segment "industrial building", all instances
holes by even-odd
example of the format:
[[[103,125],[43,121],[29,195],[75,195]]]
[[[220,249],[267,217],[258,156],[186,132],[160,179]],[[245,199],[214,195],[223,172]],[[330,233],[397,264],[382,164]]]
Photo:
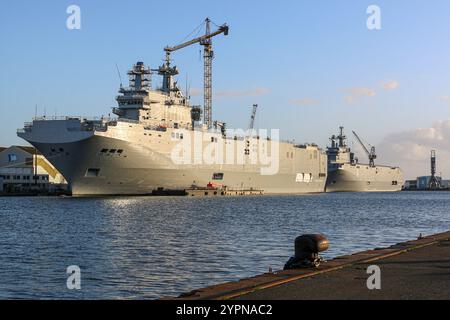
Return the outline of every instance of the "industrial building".
[[[406,180],[404,185],[404,189],[409,190],[426,190],[430,189],[429,185],[432,178],[432,176],[422,176],[418,177],[414,180]],[[450,187],[450,180],[445,180],[438,176],[435,176],[436,180],[439,184],[440,187],[437,189],[449,189]]]
[[[12,146],[8,148],[0,148],[0,192],[7,193],[14,193],[38,191],[47,192],[52,192],[56,190],[67,188],[67,183],[64,178],[48,161],[42,154],[33,147],[23,146]]]
[[[432,149],[430,159],[430,171],[431,175],[425,176],[420,176],[413,180],[406,180],[403,189],[406,190],[445,190],[450,189],[450,180],[443,180],[441,176],[436,175],[436,151]]]

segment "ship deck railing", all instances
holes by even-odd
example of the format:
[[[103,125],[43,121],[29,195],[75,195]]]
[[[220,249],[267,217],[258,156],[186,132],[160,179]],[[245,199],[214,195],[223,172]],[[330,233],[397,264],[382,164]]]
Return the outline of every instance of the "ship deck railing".
[[[71,120],[90,121],[109,121],[109,118],[104,116],[100,117],[96,117],[78,116],[35,116],[37,117],[33,117],[33,121],[45,121],[64,120]]]

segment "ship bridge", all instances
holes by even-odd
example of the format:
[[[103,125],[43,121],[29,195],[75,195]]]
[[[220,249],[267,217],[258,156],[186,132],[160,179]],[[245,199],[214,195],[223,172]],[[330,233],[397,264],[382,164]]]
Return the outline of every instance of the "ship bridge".
[[[146,67],[143,62],[137,62],[128,73],[129,79],[129,87],[120,87],[119,91],[120,95],[115,98],[118,103],[118,107],[112,109],[113,113],[119,116],[119,121],[136,121],[146,126],[163,127],[186,128],[191,127],[192,122],[191,115],[191,109],[189,105],[188,100],[182,93],[173,77],[179,73],[176,67],[170,65],[170,60],[166,60],[164,64],[157,69],[151,69]],[[156,90],[152,89],[151,75],[156,71],[163,78],[162,87]]]
[[[151,89],[151,77],[152,71],[148,68],[146,68],[143,62],[137,62],[132,69],[128,71],[129,79],[129,87],[125,88],[121,86],[119,91],[122,95],[117,96],[116,99],[120,108],[140,108],[146,103],[145,99]]]

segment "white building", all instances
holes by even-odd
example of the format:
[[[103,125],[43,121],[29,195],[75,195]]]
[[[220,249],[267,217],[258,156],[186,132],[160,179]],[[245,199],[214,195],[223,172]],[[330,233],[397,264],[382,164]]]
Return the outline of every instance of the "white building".
[[[64,178],[35,148],[24,146],[12,146],[8,148],[0,148],[0,178],[2,178],[2,187],[3,191],[10,191],[14,192],[18,191],[34,189],[49,189],[62,187],[67,185]]]

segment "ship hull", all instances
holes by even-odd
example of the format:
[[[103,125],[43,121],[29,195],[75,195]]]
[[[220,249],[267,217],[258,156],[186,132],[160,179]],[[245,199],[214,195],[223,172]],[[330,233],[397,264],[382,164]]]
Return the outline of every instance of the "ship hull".
[[[400,191],[403,184],[403,177],[401,169],[384,166],[371,167],[367,165],[358,165],[344,164],[338,169],[328,172],[326,187],[326,192],[393,192]]]
[[[280,170],[276,174],[262,175],[254,166],[238,165],[177,165],[169,158],[167,150],[171,148],[169,140],[161,133],[161,141],[155,141],[150,144],[136,143],[136,139],[120,139],[109,133],[93,133],[80,139],[72,138],[66,133],[54,136],[52,142],[48,142],[46,137],[35,139],[32,133],[20,135],[33,145],[59,170],[69,183],[73,195],[144,195],[160,190],[186,190],[193,186],[205,187],[212,182],[218,187],[225,186],[230,190],[262,190],[264,194],[299,194],[324,192],[326,180],[326,155],[321,154],[322,159],[313,159],[313,152],[309,153],[303,149],[295,150],[299,157],[305,160],[280,161]],[[309,182],[298,181],[299,172],[311,173],[312,178]],[[217,181],[212,178],[217,173],[221,173],[224,177]],[[112,154],[108,150],[124,150],[120,154],[116,152]],[[285,145],[279,153],[284,153]],[[52,124],[46,123],[47,128]]]

